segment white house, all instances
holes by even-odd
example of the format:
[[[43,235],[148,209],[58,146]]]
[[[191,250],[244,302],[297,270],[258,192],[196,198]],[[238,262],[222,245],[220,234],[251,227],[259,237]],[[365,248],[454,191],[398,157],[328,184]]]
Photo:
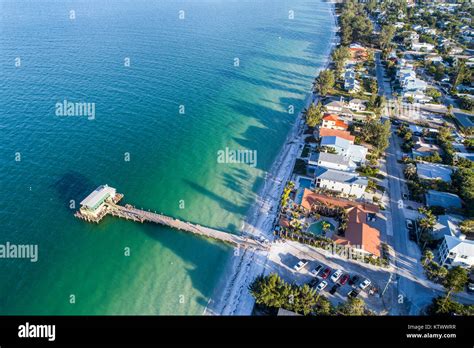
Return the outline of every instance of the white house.
[[[328,114],[323,117],[321,127],[324,128],[340,130],[347,130],[348,126],[344,121],[340,120],[338,116],[332,114]]]
[[[468,268],[472,267],[474,264],[474,241],[466,240],[465,236],[461,235],[457,237],[449,235],[445,235],[443,241],[440,246],[438,250],[438,256],[440,265],[450,268],[450,267],[457,266]]]
[[[351,159],[351,160],[359,165],[365,164],[368,151],[368,150],[365,146],[351,144],[347,149],[346,153],[345,155]]]
[[[344,102],[335,100],[337,101],[332,101],[324,105],[325,109],[330,113],[341,113],[345,107]]]
[[[360,85],[359,81],[357,81],[355,72],[351,69],[347,69],[344,75],[344,89],[349,92],[352,93],[356,92],[360,90]]]
[[[359,145],[355,145],[350,141],[340,137],[334,136],[326,136],[321,138],[321,146],[333,148],[337,153],[351,159],[354,162],[359,165],[365,163],[367,153],[368,149],[364,147]]]
[[[333,169],[337,170],[344,171],[354,172],[357,166],[351,159],[342,155],[328,153],[324,152],[319,152],[321,153],[316,153],[316,155],[313,159],[312,156],[308,162],[309,166],[310,165],[328,168],[329,169]]]
[[[316,186],[318,188],[322,188],[333,191],[339,192],[346,195],[352,195],[358,198],[362,197],[368,184],[368,179],[364,177],[360,177],[358,174],[345,171],[330,169],[322,167],[318,167],[315,172]]]
[[[423,51],[430,52],[434,50],[434,45],[429,43],[419,42],[412,42],[411,46],[412,50],[417,51]]]
[[[366,109],[366,101],[359,99],[351,99],[348,104],[349,109],[356,112],[365,111]]]

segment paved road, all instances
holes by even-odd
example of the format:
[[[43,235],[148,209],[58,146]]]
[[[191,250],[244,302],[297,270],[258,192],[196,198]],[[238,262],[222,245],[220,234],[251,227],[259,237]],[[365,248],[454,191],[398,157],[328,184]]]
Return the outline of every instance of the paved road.
[[[420,261],[421,253],[417,245],[409,240],[405,219],[408,212],[413,216],[414,211],[408,211],[402,198],[405,188],[404,178],[402,166],[397,161],[397,154],[401,151],[399,145],[397,136],[393,127],[389,146],[386,153],[387,157],[386,163],[389,188],[389,209],[386,213],[387,217],[387,228],[388,242],[393,248],[395,252],[393,263],[395,271],[395,276],[390,288],[393,300],[390,315],[417,315],[427,305],[431,302],[432,298],[444,293],[442,286],[428,281],[424,275],[422,266]],[[379,85],[379,94],[385,95],[388,100],[392,98],[391,85],[384,81],[384,69],[380,62],[380,53],[376,53],[376,73]],[[470,295],[463,293],[455,297],[462,302],[472,303],[473,299]]]

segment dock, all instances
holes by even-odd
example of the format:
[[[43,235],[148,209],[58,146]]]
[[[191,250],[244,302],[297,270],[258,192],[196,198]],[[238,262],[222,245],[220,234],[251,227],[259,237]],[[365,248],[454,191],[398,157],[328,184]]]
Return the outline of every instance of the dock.
[[[237,235],[192,223],[154,212],[139,209],[129,204],[122,206],[117,203],[123,198],[123,194],[117,193],[115,189],[105,185],[99,187],[81,202],[81,207],[79,211],[75,213],[75,216],[88,222],[93,222],[98,223],[107,215],[113,216],[141,223],[154,223],[173,228],[174,229],[189,232],[204,237],[220,241],[241,248],[252,248],[265,250],[269,248],[268,243],[256,239],[251,236],[241,235]]]

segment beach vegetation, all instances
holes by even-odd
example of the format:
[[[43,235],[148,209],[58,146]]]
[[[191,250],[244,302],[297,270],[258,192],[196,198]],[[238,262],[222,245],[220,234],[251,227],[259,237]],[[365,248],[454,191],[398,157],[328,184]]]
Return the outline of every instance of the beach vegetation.
[[[255,279],[253,283],[248,287],[257,304],[275,308],[281,308],[301,314],[306,315],[314,314],[329,315],[333,313],[333,308],[329,301],[324,297],[317,293],[315,289],[306,284],[301,286],[287,283],[278,275],[274,273],[266,276],[261,275]]]
[[[306,123],[308,126],[313,128],[320,124],[322,120],[323,116],[323,106],[320,100],[316,106],[313,102],[305,112]]]
[[[321,95],[324,96],[328,95],[332,90],[334,88],[335,82],[335,75],[333,71],[329,69],[326,69],[321,71],[316,81],[315,87],[317,92]]]

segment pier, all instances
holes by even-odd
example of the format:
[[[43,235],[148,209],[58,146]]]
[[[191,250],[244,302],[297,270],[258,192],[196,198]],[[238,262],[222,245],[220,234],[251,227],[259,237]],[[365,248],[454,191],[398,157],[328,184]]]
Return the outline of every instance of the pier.
[[[138,209],[128,203],[124,206],[117,204],[123,198],[123,194],[117,193],[115,189],[105,185],[99,187],[82,201],[80,210],[76,212],[75,216],[86,221],[98,223],[107,215],[113,216],[141,223],[155,223],[175,229],[192,233],[201,236],[217,240],[242,248],[268,249],[268,245],[249,236],[241,236],[232,234],[207,227],[173,218],[159,213]]]

